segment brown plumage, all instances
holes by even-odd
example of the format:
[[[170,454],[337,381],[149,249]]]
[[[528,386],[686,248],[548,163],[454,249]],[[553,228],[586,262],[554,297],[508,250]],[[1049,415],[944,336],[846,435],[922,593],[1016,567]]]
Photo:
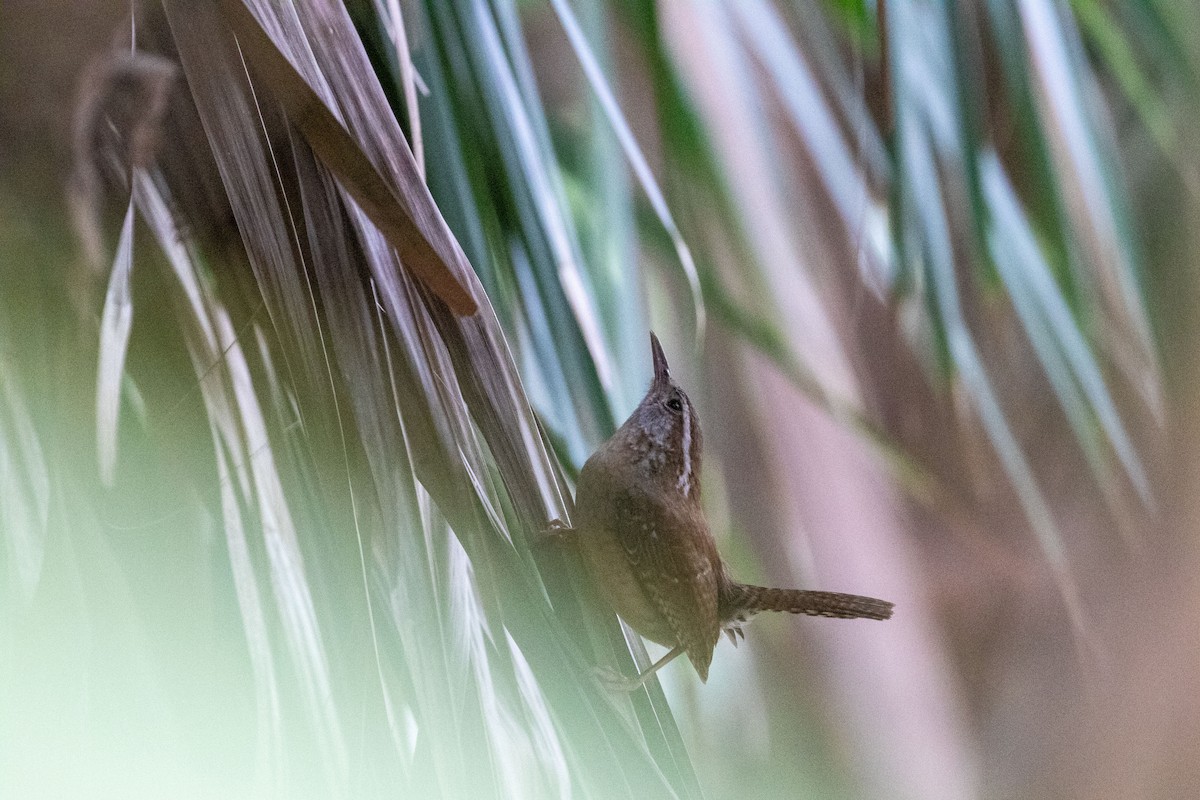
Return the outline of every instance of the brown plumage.
[[[702,509],[700,485],[702,436],[697,415],[687,395],[671,380],[668,365],[657,338],[651,333],[655,378],[643,401],[624,424],[586,463],[578,480],[576,537],[589,569],[612,608],[638,633],[673,650],[630,685],[635,687],[681,652],[686,652],[702,680],[706,680],[712,653],[723,630],[734,640],[750,617],[763,610],[833,617],[885,619],[891,616],[892,603],[854,595],[750,586],[733,581],[717,550]]]

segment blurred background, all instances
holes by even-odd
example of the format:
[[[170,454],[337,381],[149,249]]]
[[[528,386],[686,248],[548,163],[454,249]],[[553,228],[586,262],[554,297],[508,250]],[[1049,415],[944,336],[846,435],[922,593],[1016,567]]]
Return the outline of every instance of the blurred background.
[[[324,0],[299,6],[244,0],[59,3],[10,0],[0,17],[0,795],[13,797],[1184,798],[1200,793],[1200,555],[1197,551],[1200,390],[1200,137],[1200,6],[1192,2],[847,0]],[[655,657],[600,604],[571,548],[537,542],[549,519],[570,517],[573,476],[649,385],[648,329],[656,330],[705,424],[704,499],[720,549],[742,581],[873,594],[897,603],[889,623],[760,617],[738,649],[719,643],[706,686],[682,659],[631,697],[606,692],[591,676],[596,663],[631,670]],[[425,273],[349,187],[377,181],[399,198],[436,257]],[[282,53],[307,81],[298,88],[269,67]],[[480,310],[462,317],[446,287],[463,286]],[[316,105],[351,135],[314,123]]]

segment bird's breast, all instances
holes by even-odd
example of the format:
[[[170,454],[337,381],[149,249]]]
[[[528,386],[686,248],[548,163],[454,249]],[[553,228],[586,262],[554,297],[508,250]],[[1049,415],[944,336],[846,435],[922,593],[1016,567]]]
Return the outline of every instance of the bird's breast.
[[[603,597],[616,613],[639,634],[669,648],[677,644],[674,634],[641,585],[615,532],[601,527],[581,529],[578,539],[583,557],[588,570],[597,584]]]
[[[675,635],[642,586],[628,558],[615,525],[618,514],[614,506],[621,493],[612,491],[613,475],[599,463],[589,462],[580,476],[577,501],[577,539],[585,565],[605,600],[621,618],[640,635],[668,647],[676,646]]]

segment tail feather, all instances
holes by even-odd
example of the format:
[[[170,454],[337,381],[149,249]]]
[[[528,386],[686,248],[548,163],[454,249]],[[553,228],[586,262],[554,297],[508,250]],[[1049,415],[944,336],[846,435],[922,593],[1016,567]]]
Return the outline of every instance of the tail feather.
[[[743,620],[758,612],[769,611],[847,619],[859,618],[886,620],[892,616],[893,603],[869,597],[832,592],[768,588],[737,583],[733,583],[722,592],[720,612],[722,620]]]

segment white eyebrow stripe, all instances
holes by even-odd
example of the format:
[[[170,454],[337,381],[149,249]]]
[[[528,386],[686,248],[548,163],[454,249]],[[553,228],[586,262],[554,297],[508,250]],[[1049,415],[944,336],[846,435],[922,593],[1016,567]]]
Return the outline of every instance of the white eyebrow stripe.
[[[681,393],[680,398],[682,405],[682,468],[677,484],[677,488],[682,489],[684,496],[689,496],[691,485],[691,475],[692,469],[690,452],[691,444],[692,410],[689,399]]]

